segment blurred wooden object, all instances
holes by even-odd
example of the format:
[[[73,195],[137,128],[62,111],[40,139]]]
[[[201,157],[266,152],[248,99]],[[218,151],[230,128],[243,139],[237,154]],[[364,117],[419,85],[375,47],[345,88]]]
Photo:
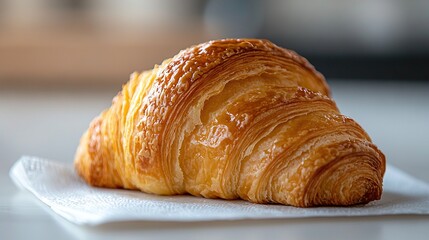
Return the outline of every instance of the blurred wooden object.
[[[205,41],[202,25],[199,20],[201,11],[197,0],[150,0],[144,1],[126,0],[122,1],[88,0],[25,0],[21,1],[9,0],[0,1],[0,87],[15,86],[22,87],[71,86],[100,87],[125,82],[133,71],[140,71],[152,68],[154,64],[158,64],[164,59],[174,55],[180,50],[193,44]]]
[[[16,30],[0,30],[0,86],[39,86],[43,85],[56,86],[62,85],[71,86],[85,85],[95,87],[105,84],[109,85],[128,81],[128,75],[135,71],[140,71],[152,68],[154,64],[160,64],[163,59],[173,56],[180,50],[191,45],[206,41],[201,27],[195,26],[188,29],[172,29],[137,31],[130,29],[109,31],[105,29],[101,31],[83,24],[76,27],[60,28]]]

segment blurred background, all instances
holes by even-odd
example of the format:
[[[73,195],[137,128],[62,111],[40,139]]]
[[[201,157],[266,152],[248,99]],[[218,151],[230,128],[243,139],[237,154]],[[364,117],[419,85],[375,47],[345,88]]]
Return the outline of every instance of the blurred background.
[[[359,1],[321,0],[304,1],[296,0],[121,0],[0,0],[0,85],[5,86],[45,87],[42,85],[56,86],[97,87],[124,82],[131,71],[147,69],[178,52],[182,48],[208,40],[229,37],[246,37],[267,38],[281,46],[293,49],[305,56],[328,78],[359,79],[387,79],[428,80],[429,73],[429,0],[363,0]]]
[[[428,126],[429,116],[429,0],[363,0],[359,1],[323,0],[152,0],[0,0],[0,170],[5,174],[10,166],[20,155],[27,154],[50,158],[71,163],[80,136],[94,116],[110,105],[111,99],[127,80],[130,73],[147,69],[174,55],[181,49],[207,40],[231,37],[245,37],[266,38],[283,47],[292,49],[304,56],[321,72],[325,75],[332,88],[336,100],[342,112],[356,119],[369,133],[375,142],[386,154],[390,162],[428,180],[424,163],[429,160]]]

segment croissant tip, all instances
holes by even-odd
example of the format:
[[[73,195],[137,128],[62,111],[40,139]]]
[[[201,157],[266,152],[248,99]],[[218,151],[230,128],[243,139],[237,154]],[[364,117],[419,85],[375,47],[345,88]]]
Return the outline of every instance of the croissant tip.
[[[74,168],[78,175],[84,179],[88,184],[93,185],[89,176],[90,174],[90,167],[88,161],[85,161],[84,159],[84,155],[85,151],[82,148],[83,144],[80,144],[76,153],[75,159],[74,162]]]
[[[92,168],[92,160],[90,156],[89,157],[88,146],[88,138],[84,136],[88,135],[88,130],[83,136],[76,152],[75,158],[74,161],[74,168],[77,174],[82,178],[90,185],[95,186],[96,184],[97,179],[98,178],[94,177],[94,172]]]

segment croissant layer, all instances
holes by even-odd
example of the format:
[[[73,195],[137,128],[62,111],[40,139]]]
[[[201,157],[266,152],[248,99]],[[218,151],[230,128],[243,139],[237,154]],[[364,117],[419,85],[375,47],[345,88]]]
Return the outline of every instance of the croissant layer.
[[[281,48],[266,40],[248,39],[225,39],[205,43],[188,48],[150,70],[142,73],[133,73],[128,82],[113,100],[112,106],[94,119],[82,137],[75,158],[75,166],[80,176],[89,184],[100,187],[135,189],[148,193],[164,195],[189,194],[208,198],[243,199],[256,203],[276,203],[304,207],[335,205],[344,206],[367,203],[381,198],[383,177],[385,170],[385,157],[362,128],[353,120],[341,114],[330,96],[330,90],[323,76],[304,58],[292,51]]]

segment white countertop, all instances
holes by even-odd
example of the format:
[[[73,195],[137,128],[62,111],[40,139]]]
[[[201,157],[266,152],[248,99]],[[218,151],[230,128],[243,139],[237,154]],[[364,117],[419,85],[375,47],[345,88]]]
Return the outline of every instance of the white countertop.
[[[225,221],[190,223],[156,222],[134,222],[110,224],[97,227],[83,227],[74,225],[52,214],[48,208],[37,200],[29,193],[18,189],[9,178],[8,172],[14,161],[24,154],[37,156],[72,163],[74,152],[81,134],[87,127],[91,119],[109,105],[116,91],[52,91],[10,90],[0,89],[0,239],[111,239],[115,238],[128,239],[158,238],[163,239],[223,239],[227,238],[256,239],[426,239],[429,234],[429,216],[399,216],[297,219]],[[401,82],[363,82],[333,81],[331,85],[335,100],[343,113],[353,118],[365,128],[373,140],[386,155],[388,162],[429,183],[429,140],[429,83]]]

